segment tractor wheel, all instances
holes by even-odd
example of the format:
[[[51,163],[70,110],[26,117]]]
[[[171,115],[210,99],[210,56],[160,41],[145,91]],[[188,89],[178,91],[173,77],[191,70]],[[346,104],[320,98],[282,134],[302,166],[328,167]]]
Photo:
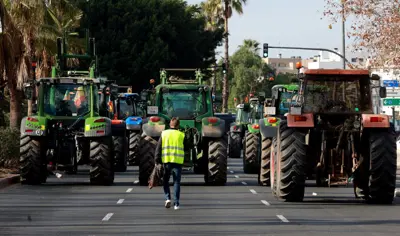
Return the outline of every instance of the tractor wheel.
[[[258,174],[260,166],[258,161],[259,145],[260,145],[259,140],[260,139],[258,134],[248,133],[247,132],[245,136],[245,141],[243,151],[244,149],[243,158],[243,167],[244,173],[249,174]]]
[[[90,180],[91,184],[98,185],[112,185],[114,182],[114,163],[113,146],[113,142],[112,137],[100,137],[102,138],[97,138],[90,141]]]
[[[129,139],[129,153],[128,162],[130,166],[133,166],[138,164],[137,155],[138,157],[138,146],[140,138],[140,134],[137,132],[130,132]]]
[[[369,155],[369,166],[370,164],[369,173],[369,185],[367,198],[371,203],[386,204],[390,204],[393,202],[396,184],[397,157],[395,132],[393,127],[386,130],[378,129],[368,129]]]
[[[20,136],[20,180],[21,184],[38,185],[46,182],[47,176],[47,169],[45,161],[45,150],[43,143],[40,139],[25,135]]]
[[[117,172],[126,172],[127,168],[127,141],[126,137],[122,136],[113,136],[114,157],[114,170]]]
[[[240,135],[240,133],[231,133],[230,131],[229,138],[230,139],[229,146],[229,157],[232,158],[239,158],[241,157],[241,153],[242,139]]]
[[[157,145],[157,141],[151,137],[150,136],[146,136],[142,138],[141,138],[139,146],[139,182],[141,186],[147,186],[149,178],[154,168],[155,164],[155,150]]]
[[[307,133],[305,129],[291,128],[287,127],[287,121],[282,121],[279,126],[278,131],[278,138],[276,162],[275,168],[277,173],[276,180],[276,195],[280,198],[290,202],[296,202],[303,201],[304,197],[306,173],[307,162],[306,155],[307,146],[305,142],[305,137]]]
[[[216,139],[208,141],[208,146],[205,148],[207,152],[208,162],[208,170],[204,177],[206,184],[216,185],[221,186],[225,185],[227,181],[227,146],[226,141],[222,138]]]
[[[276,168],[275,168],[277,164],[276,160],[277,154],[277,139],[275,136],[272,140],[271,155],[270,164],[270,180],[272,193],[276,196],[276,185],[277,185],[276,181],[277,175]]]
[[[258,181],[259,185],[264,186],[269,186],[270,184],[270,165],[272,145],[272,138],[267,138],[263,137],[262,140],[261,160],[260,171]]]

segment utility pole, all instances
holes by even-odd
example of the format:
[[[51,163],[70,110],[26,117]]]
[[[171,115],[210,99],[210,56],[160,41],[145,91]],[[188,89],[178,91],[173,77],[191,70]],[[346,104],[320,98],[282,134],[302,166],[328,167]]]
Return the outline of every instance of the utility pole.
[[[345,58],[346,56],[345,49],[346,51],[345,46],[346,48],[345,43],[345,2],[346,1],[342,0],[342,54],[344,59],[343,60],[343,69],[346,69],[346,63]]]

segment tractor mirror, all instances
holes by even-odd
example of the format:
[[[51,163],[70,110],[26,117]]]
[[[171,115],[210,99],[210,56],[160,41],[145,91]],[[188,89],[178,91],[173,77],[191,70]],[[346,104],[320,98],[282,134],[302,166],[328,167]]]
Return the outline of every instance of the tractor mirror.
[[[148,92],[146,91],[142,91],[140,95],[142,101],[146,101],[148,96]]]
[[[35,114],[37,113],[37,104],[35,103],[33,104],[32,105],[32,113]]]
[[[386,98],[387,94],[387,92],[386,87],[380,87],[379,92],[380,99],[381,98]]]
[[[25,97],[27,100],[31,100],[33,97],[33,88],[32,84],[28,83],[24,83],[23,85],[24,89],[24,93]]]
[[[376,74],[372,74],[370,79],[375,81],[380,80],[380,76]]]
[[[246,103],[248,104],[244,104],[243,111],[245,112],[249,112],[251,107],[250,108],[250,104]]]

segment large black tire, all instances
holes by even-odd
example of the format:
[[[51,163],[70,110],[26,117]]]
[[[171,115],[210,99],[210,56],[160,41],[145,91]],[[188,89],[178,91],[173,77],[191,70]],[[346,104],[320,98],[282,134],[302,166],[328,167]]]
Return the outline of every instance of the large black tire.
[[[114,157],[114,170],[117,172],[126,172],[127,168],[127,138],[122,136],[113,136]]]
[[[230,132],[229,135],[229,157],[232,158],[240,158],[241,156],[242,143],[242,139],[240,133],[234,133]]]
[[[33,137],[25,135],[21,135],[20,140],[20,180],[21,184],[36,185],[46,182],[47,176],[47,170],[45,160],[45,153],[44,142],[38,138]]]
[[[259,176],[258,181],[259,185],[264,186],[270,186],[270,163],[272,142],[272,138],[262,137],[262,141],[261,146],[262,144],[261,153],[261,160]]]
[[[90,183],[96,185],[112,185],[114,182],[114,175],[115,177],[114,168],[113,141],[112,137],[100,137],[102,138],[97,138],[90,141]]]
[[[150,136],[146,136],[141,138],[139,146],[139,184],[142,186],[147,186],[149,178],[154,168],[155,164],[155,150],[157,145],[157,141],[151,137]]]
[[[257,174],[259,173],[260,165],[258,160],[259,156],[260,136],[259,134],[255,134],[253,133],[247,132],[245,136],[243,151],[243,167],[244,173],[249,174]]]
[[[277,182],[276,183],[277,175],[276,168],[277,164],[277,142],[277,137],[274,137],[272,140],[271,157],[270,168],[271,168],[270,172],[270,176],[271,188],[273,195],[277,196],[276,195],[277,189],[276,190]]]
[[[129,137],[129,153],[128,162],[130,166],[138,165],[138,146],[140,138],[140,136],[139,132],[130,132]]]
[[[276,183],[276,196],[289,202],[301,202],[304,198],[307,161],[307,146],[305,142],[305,137],[307,133],[307,129],[291,128],[287,127],[287,121],[282,121],[279,126],[278,133],[278,140],[276,161],[277,165],[275,166],[277,174]]]
[[[368,153],[370,169],[369,170],[369,188],[367,191],[367,200],[372,203],[383,204],[391,204],[394,198],[396,183],[397,157],[396,146],[396,138],[394,128],[393,127],[384,130],[380,129],[369,129],[368,131],[369,153]]]
[[[206,184],[213,185],[222,186],[226,184],[227,180],[227,144],[224,138],[216,139],[209,140],[208,145],[203,152],[207,153],[208,161],[208,169],[207,173],[205,173],[204,177]]]

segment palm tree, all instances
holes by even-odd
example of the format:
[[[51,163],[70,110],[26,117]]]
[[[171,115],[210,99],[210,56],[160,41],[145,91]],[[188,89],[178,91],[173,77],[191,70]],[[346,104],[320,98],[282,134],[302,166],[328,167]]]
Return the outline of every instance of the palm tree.
[[[6,78],[7,85],[10,95],[10,128],[18,128],[18,124],[20,120],[22,85],[23,81],[18,76],[25,63],[25,57],[24,53],[25,49],[24,40],[23,36],[21,32],[14,23],[13,19],[7,10],[7,2],[0,1],[0,21],[1,25],[0,40],[0,72],[2,77]]]
[[[249,48],[252,52],[257,53],[260,49],[259,47],[260,43],[255,40],[250,39],[246,39],[243,41],[243,45],[238,46],[240,47],[244,47]]]
[[[225,36],[225,59],[224,57],[227,72],[224,74],[223,83],[223,95],[222,112],[226,112],[228,106],[229,88],[228,80],[229,68],[229,37],[228,39],[229,33],[228,20],[232,15],[233,10],[240,14],[243,14],[243,7],[247,2],[247,0],[207,0],[205,4],[207,7],[207,11],[208,15],[216,17],[222,17],[224,21]]]
[[[50,70],[49,61],[49,53],[55,55],[56,46],[56,38],[62,36],[64,31],[79,26],[79,21],[82,16],[82,12],[74,6],[70,4],[68,0],[55,0],[51,1],[45,0],[27,1],[17,0],[13,0],[9,6],[11,15],[22,33],[24,39],[24,43],[26,47],[25,58],[23,65],[18,76],[19,80],[24,81],[34,77],[33,71],[30,69],[32,62],[39,59],[40,63],[36,75],[40,77],[43,76],[47,76]],[[33,100],[28,100],[28,115],[32,115],[32,104]]]

